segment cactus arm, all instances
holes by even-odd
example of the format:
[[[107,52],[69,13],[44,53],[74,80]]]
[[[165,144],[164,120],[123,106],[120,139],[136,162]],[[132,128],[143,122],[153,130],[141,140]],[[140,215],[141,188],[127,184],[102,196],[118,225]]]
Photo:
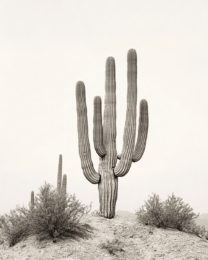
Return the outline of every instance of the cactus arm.
[[[93,131],[93,136],[94,146],[95,150],[100,157],[103,157],[106,153],[106,151],[103,145],[103,134],[102,117],[102,101],[100,97],[98,96],[97,95],[94,99],[94,109],[93,126],[94,124]]]
[[[31,194],[31,207],[33,210],[34,206],[34,191],[32,191]]]
[[[105,160],[104,162],[106,168],[111,169],[115,167],[117,161],[116,140],[116,91],[115,70],[115,61],[113,57],[108,57],[106,61],[106,67],[105,94],[105,107],[104,112],[103,133],[103,143],[106,150]]]
[[[141,100],[140,105],[140,113],[139,124],[137,141],[134,152],[132,160],[132,162],[136,162],[140,160],[145,150],[147,137],[148,131],[148,104],[146,100]]]
[[[124,131],[123,142],[123,147],[120,161],[119,163],[114,170],[114,174],[118,177],[120,177],[125,176],[128,172],[130,168],[132,163],[132,159],[134,148],[135,139],[136,131],[136,116],[137,94],[137,55],[135,50],[131,49],[128,53],[127,58],[128,70],[127,75],[128,83],[127,100],[127,104],[126,119]]]
[[[91,158],[90,143],[89,145],[88,131],[87,110],[85,92],[85,86],[83,82],[79,81],[76,85],[76,93],[77,113],[77,119],[78,135],[79,149],[79,153],[81,161],[81,164],[84,175],[88,181],[89,181],[94,184],[95,184],[99,183],[100,179],[100,174],[95,171]]]
[[[57,184],[57,192],[60,193],[61,189],[62,175],[62,155],[59,155],[59,160],[58,169]]]
[[[64,194],[65,196],[67,189],[67,176],[65,173],[63,176],[62,185],[61,190],[63,195]]]

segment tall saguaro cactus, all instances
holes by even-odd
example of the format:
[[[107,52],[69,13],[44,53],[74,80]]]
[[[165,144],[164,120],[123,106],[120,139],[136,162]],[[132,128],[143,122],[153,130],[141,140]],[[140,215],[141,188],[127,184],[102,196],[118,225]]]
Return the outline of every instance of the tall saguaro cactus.
[[[62,155],[59,155],[59,162],[58,169],[57,184],[57,192],[60,193],[61,191],[62,176]]]
[[[146,100],[141,100],[140,105],[140,115],[137,141],[135,146],[136,126],[137,87],[137,55],[135,50],[131,49],[128,53],[127,58],[127,81],[128,85],[127,94],[127,104],[126,119],[123,138],[123,146],[121,154],[117,156],[116,143],[116,91],[115,68],[115,62],[113,57],[109,57],[106,62],[105,100],[105,107],[104,111],[103,124],[102,123],[102,109],[101,98],[97,96],[94,98],[93,139],[95,149],[100,158],[98,172],[95,171],[92,160],[88,135],[88,129],[87,112],[85,90],[85,86],[83,82],[79,81],[76,85],[77,117],[79,152],[83,172],[86,178],[93,184],[98,184],[100,208],[100,215],[107,218],[113,218],[115,215],[115,211],[118,189],[118,177],[122,177],[126,175],[130,169],[132,162],[136,162],[140,160],[143,154],[145,149],[148,130],[148,105]],[[116,159],[120,160],[118,164]]]

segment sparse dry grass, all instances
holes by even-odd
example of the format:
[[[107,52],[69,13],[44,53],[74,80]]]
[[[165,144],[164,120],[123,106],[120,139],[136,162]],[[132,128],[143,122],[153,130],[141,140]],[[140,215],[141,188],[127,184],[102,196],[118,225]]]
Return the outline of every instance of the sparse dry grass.
[[[106,242],[100,244],[100,248],[103,249],[107,250],[108,253],[112,255],[116,255],[117,252],[124,252],[125,250],[123,249],[124,245],[124,243],[119,240],[120,239],[115,238],[114,239],[110,241],[111,240],[106,240]]]

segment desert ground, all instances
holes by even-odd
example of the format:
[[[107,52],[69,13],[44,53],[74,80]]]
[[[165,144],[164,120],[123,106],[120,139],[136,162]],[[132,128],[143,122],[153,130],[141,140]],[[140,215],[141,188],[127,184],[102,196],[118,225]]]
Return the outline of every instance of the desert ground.
[[[87,239],[71,240],[72,239],[59,240],[55,243],[51,240],[37,241],[35,237],[30,237],[12,247],[8,247],[5,243],[0,246],[0,260],[42,260],[79,260],[83,259],[88,260],[101,260],[126,259],[137,260],[176,259],[181,260],[185,259],[202,260],[208,260],[208,240],[202,239],[196,236],[171,229],[160,229],[156,228],[150,229],[150,227],[138,223],[135,218],[116,215],[116,217],[112,219],[108,219],[97,216],[88,215],[84,217],[82,221],[91,225],[94,229],[93,233],[91,233],[91,237]]]

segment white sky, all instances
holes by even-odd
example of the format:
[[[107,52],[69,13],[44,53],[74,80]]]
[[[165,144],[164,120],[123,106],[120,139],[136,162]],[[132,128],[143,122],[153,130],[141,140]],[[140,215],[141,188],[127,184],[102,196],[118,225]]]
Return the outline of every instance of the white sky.
[[[58,0],[42,0],[30,1],[1,0],[0,5],[0,117],[1,121],[0,136],[0,214],[8,211],[18,205],[28,204],[32,190],[37,194],[39,187],[46,181],[56,186],[59,153],[63,155],[63,173],[68,175],[68,193],[75,193],[84,204],[93,203],[93,209],[98,209],[99,202],[97,185],[93,185],[86,180],[82,172],[78,149],[75,86],[78,80],[84,81],[86,87],[89,134],[92,158],[96,169],[98,168],[98,157],[95,153],[92,140],[93,118],[93,97],[99,94],[104,101],[105,63],[107,56],[114,56],[116,63],[117,98],[117,151],[121,151],[122,145],[126,106],[127,66],[126,62],[127,52],[130,48],[136,49],[138,60],[138,105],[142,98],[148,99],[149,108],[149,130],[146,150],[141,161],[132,165],[130,172],[124,177],[119,179],[117,210],[126,210],[135,212],[154,191],[163,200],[173,193],[181,198],[193,208],[196,213],[208,213],[208,101],[208,1],[176,0],[99,1],[99,0],[78,1]]]

